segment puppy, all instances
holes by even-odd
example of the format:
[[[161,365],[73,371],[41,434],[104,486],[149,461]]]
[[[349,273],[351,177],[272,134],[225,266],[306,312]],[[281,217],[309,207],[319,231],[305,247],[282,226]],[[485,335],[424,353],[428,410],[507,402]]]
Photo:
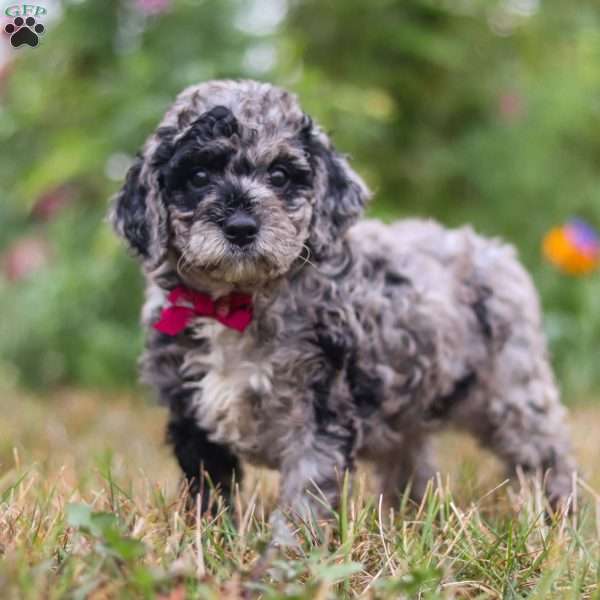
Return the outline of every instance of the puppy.
[[[147,141],[114,202],[111,216],[115,227],[141,262],[148,285],[142,319],[148,337],[142,363],[143,380],[153,386],[170,411],[168,438],[191,487],[206,510],[209,498],[205,477],[227,497],[233,479],[241,480],[240,459],[281,471],[280,507],[300,517],[323,516],[324,508],[309,492],[316,487],[334,508],[338,499],[339,477],[359,459],[373,463],[381,479],[382,490],[392,501],[408,487],[417,501],[434,472],[429,437],[444,424],[467,430],[504,460],[509,470],[544,473],[547,496],[554,505],[569,495],[574,464],[559,397],[548,361],[536,291],[510,245],[479,237],[468,227],[450,231],[431,221],[409,220],[387,225],[371,220],[359,220],[370,192],[318,126],[301,109],[293,95],[272,85],[250,81],[214,81],[184,89]]]

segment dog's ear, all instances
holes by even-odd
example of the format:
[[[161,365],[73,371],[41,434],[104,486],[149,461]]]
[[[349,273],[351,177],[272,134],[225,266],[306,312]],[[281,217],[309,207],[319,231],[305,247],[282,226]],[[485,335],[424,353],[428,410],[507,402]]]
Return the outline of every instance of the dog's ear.
[[[166,247],[165,239],[166,231],[164,224],[165,219],[164,210],[159,201],[157,185],[147,181],[144,175],[144,160],[139,154],[127,173],[124,185],[114,198],[109,216],[115,230],[127,243],[137,257],[150,266],[154,265],[159,262],[163,255]]]
[[[347,160],[335,150],[327,136],[315,126],[310,118],[306,116],[301,134],[315,172],[315,201],[308,243],[315,256],[324,256],[331,252],[342,239],[346,231],[357,221],[370,197],[370,192],[362,179],[350,166]]]

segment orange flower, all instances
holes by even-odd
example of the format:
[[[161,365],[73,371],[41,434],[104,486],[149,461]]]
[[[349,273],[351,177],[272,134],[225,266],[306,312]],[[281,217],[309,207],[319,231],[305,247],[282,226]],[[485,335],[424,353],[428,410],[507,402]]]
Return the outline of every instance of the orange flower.
[[[544,237],[542,247],[543,253],[547,260],[564,273],[575,276],[582,276],[592,273],[600,264],[600,245],[592,229],[582,221],[573,221],[569,224],[554,228]]]

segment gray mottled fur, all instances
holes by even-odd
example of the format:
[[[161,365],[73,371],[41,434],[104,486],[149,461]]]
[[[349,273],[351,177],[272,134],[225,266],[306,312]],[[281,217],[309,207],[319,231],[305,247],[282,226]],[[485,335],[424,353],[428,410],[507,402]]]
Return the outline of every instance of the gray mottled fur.
[[[179,96],[145,146],[135,172],[113,206],[113,224],[140,256],[147,281],[147,299],[142,315],[148,341],[142,364],[144,380],[155,386],[177,420],[193,424],[179,443],[180,462],[205,463],[203,455],[186,454],[187,435],[203,434],[215,453],[212,480],[223,464],[235,466],[236,457],[281,471],[281,506],[302,513],[323,511],[305,492],[315,483],[334,506],[337,499],[339,475],[359,458],[375,463],[390,498],[411,483],[413,496],[418,499],[433,471],[428,438],[443,426],[452,425],[470,432],[503,459],[510,471],[547,472],[547,493],[554,503],[569,495],[574,464],[557,389],[549,366],[537,295],[512,246],[480,237],[468,227],[450,231],[431,221],[407,220],[388,225],[372,220],[358,220],[369,195],[365,184],[334,149],[326,135],[306,118],[293,95],[273,86],[249,81],[215,81],[188,88]],[[258,171],[284,151],[310,163],[314,177],[310,187],[286,204],[257,174],[230,175],[251,197],[250,210],[260,217],[261,229],[253,250],[243,253],[229,246],[219,227],[204,220],[204,211],[219,200],[209,194],[191,214],[169,205],[159,182],[156,156],[165,130],[173,147],[199,116],[217,105],[229,108],[242,128],[226,141]],[[150,329],[164,304],[167,291],[181,282],[217,297],[237,289],[254,295],[254,321],[243,334],[201,317],[183,334],[169,340]],[[308,132],[309,149],[300,150],[295,141],[301,131]],[[132,243],[132,233],[144,227],[147,245]],[[225,487],[230,468],[226,468],[219,481]],[[310,157],[310,144],[325,151]],[[138,191],[143,197],[141,203],[130,198]]]

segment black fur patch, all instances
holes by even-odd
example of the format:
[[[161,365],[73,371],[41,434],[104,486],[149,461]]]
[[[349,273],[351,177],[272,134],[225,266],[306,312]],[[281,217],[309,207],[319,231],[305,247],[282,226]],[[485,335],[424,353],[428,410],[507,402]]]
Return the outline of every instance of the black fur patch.
[[[491,340],[493,336],[493,330],[489,318],[489,314],[487,309],[486,302],[492,294],[491,289],[487,287],[481,287],[480,294],[476,302],[471,305],[484,335],[487,340]]]
[[[386,286],[399,286],[410,285],[411,283],[410,279],[400,274],[393,272],[389,271],[385,273],[384,281]]]
[[[208,476],[213,486],[218,486],[224,498],[228,499],[231,494],[231,483],[233,475],[238,483],[241,476],[239,460],[227,447],[210,441],[207,432],[198,427],[194,419],[189,417],[173,417],[168,425],[167,436],[168,441],[173,447],[175,455],[189,483],[190,491],[194,497],[201,493],[201,507],[202,513],[209,508],[208,504],[210,491],[209,484],[201,479],[202,473]]]
[[[313,405],[315,418],[316,434],[334,442],[344,456],[345,468],[353,469],[353,457],[357,434],[356,428],[352,416],[349,412],[337,412],[331,409],[330,402],[331,389],[336,377],[336,371],[330,367],[326,367],[323,371],[321,378],[313,384],[312,388],[314,401]]]
[[[325,431],[329,424],[336,422],[337,418],[336,412],[331,409],[329,401],[331,389],[335,376],[335,372],[331,368],[327,368],[319,379],[313,383],[312,388],[314,401],[313,406],[316,424],[319,431]]]
[[[190,180],[196,170],[201,169],[210,173],[213,177],[222,173],[233,154],[233,148],[214,141],[220,138],[226,139],[239,132],[239,124],[230,110],[222,106],[217,106],[198,117],[188,128],[184,135],[174,144],[173,128],[164,128],[158,131],[163,132],[164,139],[153,156],[152,164],[157,167],[159,174],[159,185],[165,193],[165,200],[182,208],[190,211],[194,210],[204,193],[210,189],[210,184],[203,190],[190,188]]]
[[[555,469],[558,461],[557,453],[554,448],[550,448],[548,456],[543,459],[541,467],[542,467],[542,472],[545,473],[550,470]]]
[[[135,162],[128,172],[124,186],[117,198],[116,209],[116,221],[122,229],[123,234],[131,246],[142,256],[147,258],[149,254],[150,235],[146,217],[146,200],[147,188],[138,181],[143,163],[142,159],[138,156]]]
[[[314,255],[318,257],[326,253],[329,248],[360,215],[363,209],[366,199],[358,185],[349,178],[349,174],[341,161],[340,157],[333,148],[326,148],[311,132],[311,122],[308,118],[305,125],[299,135],[299,140],[303,147],[311,165],[312,171],[316,172],[320,165],[325,170],[327,179],[326,190],[323,197],[319,198],[314,210],[312,229],[318,231],[327,231],[329,235],[323,236],[319,239],[312,237],[308,242]],[[317,220],[323,220],[327,223],[317,224]]]
[[[206,142],[219,137],[230,137],[234,134],[239,134],[240,129],[238,121],[230,110],[223,106],[217,106],[204,113],[193,122],[188,130],[181,140],[181,143],[185,143],[191,140],[198,142]]]
[[[341,333],[337,333],[323,324],[316,327],[317,340],[316,344],[322,352],[324,357],[333,368],[338,371],[343,368],[350,349],[351,342]]]
[[[252,200],[248,193],[244,191],[238,183],[227,181],[218,187],[218,204],[224,208],[224,216],[229,216],[239,209],[251,212],[252,208],[251,201]]]
[[[177,129],[173,127],[161,127],[156,132],[156,136],[160,141],[160,142],[151,159],[151,166],[159,168],[169,161],[173,155],[174,149],[173,140],[177,132]]]
[[[324,324],[319,324],[316,329],[316,344],[324,359],[323,366],[318,377],[311,386],[314,400],[313,405],[316,423],[318,431],[326,431],[329,425],[335,423],[338,419],[337,413],[331,409],[330,402],[331,389],[338,374],[344,367],[348,350],[348,342],[341,333],[336,333]]]
[[[374,413],[380,406],[383,399],[381,379],[374,375],[369,374],[357,364],[356,354],[353,354],[348,362],[346,373],[346,377],[353,401],[360,417],[365,418]]]
[[[348,221],[358,216],[362,208],[362,204],[358,200],[358,196],[353,188],[354,186],[348,179],[343,169],[342,169],[333,152],[326,151],[321,153],[321,157],[326,167],[328,175],[328,186],[327,195],[331,203],[330,212],[331,221],[334,227],[341,229],[345,227]]]
[[[427,410],[424,416],[426,420],[436,420],[446,417],[457,404],[466,397],[475,384],[477,380],[475,373],[470,373],[465,376],[456,382],[454,388],[450,393],[435,400]]]

